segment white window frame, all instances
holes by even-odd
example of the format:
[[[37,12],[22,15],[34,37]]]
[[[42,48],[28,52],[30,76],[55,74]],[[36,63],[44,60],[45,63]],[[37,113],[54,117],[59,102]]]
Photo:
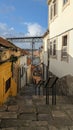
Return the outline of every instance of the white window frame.
[[[70,4],[70,0],[64,0],[62,1],[63,3],[63,10]],[[65,2],[64,3],[64,1],[65,1]]]
[[[50,5],[50,21],[54,20],[57,15],[57,11],[58,5],[56,4],[58,4],[57,0],[53,0],[51,4]]]
[[[53,56],[56,57],[57,46],[56,43],[56,38],[53,42]]]
[[[63,0],[63,5],[66,5],[68,1],[69,0]]]
[[[68,33],[64,33],[66,34],[62,35],[62,43],[61,56],[61,60],[64,61],[68,61],[68,47],[69,35]],[[64,45],[64,39],[67,35],[67,45]],[[67,53],[65,56],[64,53]]]
[[[53,17],[53,7],[54,6],[50,5],[50,21],[52,21]]]
[[[50,57],[52,57],[52,58],[57,58],[57,39],[54,39],[50,41]],[[55,48],[54,48],[54,45],[55,45]],[[55,49],[55,50],[54,50]]]
[[[53,12],[54,18],[57,14],[57,0],[54,0],[53,5]]]

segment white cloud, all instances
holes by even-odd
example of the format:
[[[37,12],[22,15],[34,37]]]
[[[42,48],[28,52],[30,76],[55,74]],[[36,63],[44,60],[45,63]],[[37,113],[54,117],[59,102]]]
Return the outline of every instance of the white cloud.
[[[1,23],[0,21],[0,36],[7,37],[16,37],[14,36],[18,37],[29,36],[40,36],[44,34],[45,30],[42,26],[37,23],[26,23],[25,21],[24,25],[26,26],[24,26],[26,29],[26,33],[24,32],[25,33],[21,32],[15,32],[17,31],[13,28],[15,27],[10,27],[5,23]]]
[[[12,5],[10,6],[3,4],[0,9],[0,13],[3,14],[9,13],[15,10],[15,7]]]
[[[25,33],[20,32],[16,32],[16,31],[13,27],[9,27],[6,23],[1,23],[0,21],[0,36],[5,37],[5,38],[8,37],[18,37],[31,36],[39,36],[43,34],[45,30],[42,26],[36,23],[31,24],[33,23],[24,23],[25,26],[23,26],[27,28],[27,32]],[[27,48],[31,48],[31,46],[29,42],[27,45],[27,43],[24,45],[24,49],[26,47]],[[16,43],[16,45],[22,48],[23,48],[23,44],[19,43]],[[15,44],[15,43],[14,42],[14,44]],[[37,46],[38,46],[38,45],[37,44]]]
[[[5,23],[0,23],[0,36],[6,37],[8,35],[14,34],[15,31],[13,27],[7,27],[9,26]]]
[[[23,24],[27,27],[27,31],[26,35],[29,36],[38,36],[42,35],[45,31],[45,30],[42,26],[37,23],[26,23],[26,22]]]

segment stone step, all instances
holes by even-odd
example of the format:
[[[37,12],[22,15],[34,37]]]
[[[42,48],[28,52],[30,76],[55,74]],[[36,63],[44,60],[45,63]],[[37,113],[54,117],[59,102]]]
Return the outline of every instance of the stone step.
[[[19,108],[18,105],[12,105],[8,106],[8,109],[6,109],[10,112],[17,112]]]
[[[42,127],[23,127],[13,128],[9,127],[11,128],[4,128],[0,130],[48,130],[48,128]]]
[[[0,112],[0,119],[17,119],[17,113],[15,112]]]
[[[22,120],[27,120],[36,121],[37,119],[36,114],[30,114],[32,113],[28,114],[25,114],[23,113],[19,115],[18,118]]]
[[[34,105],[22,105],[20,106],[19,107],[19,111],[17,112],[22,113],[28,114],[32,113],[36,113],[36,107],[35,109]]]
[[[54,126],[42,127],[33,127],[29,126],[31,127],[14,127],[4,128],[0,129],[1,130],[73,130],[73,126],[66,126],[58,128]]]
[[[50,109],[49,105],[39,105],[37,106],[36,107],[37,113],[40,114],[50,114],[51,112],[51,107]]]
[[[20,127],[29,127],[30,126],[30,122],[32,121],[18,119],[17,120],[15,119],[3,119],[1,122],[1,128],[6,128],[13,127],[11,128],[15,127],[13,128]],[[11,130],[11,129],[10,128],[10,130]]]
[[[14,128],[15,128],[19,127],[17,128],[22,127],[33,127],[31,128],[40,127],[48,127],[48,122],[46,121],[35,121],[23,120],[19,119],[17,120],[13,120],[9,119],[11,120],[2,120],[1,127],[1,128],[11,128],[9,127]],[[10,129],[10,130],[11,130],[12,129]]]
[[[0,130],[18,130],[18,128],[14,127],[11,127],[7,128],[3,128]]]

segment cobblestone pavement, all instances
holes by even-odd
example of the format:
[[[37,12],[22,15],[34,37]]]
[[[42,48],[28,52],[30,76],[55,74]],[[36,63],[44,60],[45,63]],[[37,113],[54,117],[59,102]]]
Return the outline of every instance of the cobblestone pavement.
[[[35,96],[34,93],[34,86],[32,85],[28,86],[27,86],[21,90],[20,94],[19,94],[15,97],[10,97],[8,101],[2,106],[0,106],[0,130],[73,130],[73,103],[70,102],[66,97],[62,96],[57,96],[57,102],[56,106],[52,106],[51,103],[51,95],[50,98],[50,105],[46,105],[45,102],[45,96]]]

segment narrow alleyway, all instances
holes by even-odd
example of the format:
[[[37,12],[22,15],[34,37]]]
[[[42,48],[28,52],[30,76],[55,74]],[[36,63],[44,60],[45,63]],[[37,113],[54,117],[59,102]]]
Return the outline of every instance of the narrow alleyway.
[[[52,106],[51,103],[51,95],[50,98],[50,105],[46,105],[45,102],[45,96],[35,96],[34,93],[34,85],[31,84],[30,86],[27,86],[21,90],[21,92],[16,96],[18,97],[10,97],[10,99],[1,107],[0,108],[0,130],[73,130],[73,105],[72,103],[68,101],[66,97],[57,96],[57,104],[56,106]]]

